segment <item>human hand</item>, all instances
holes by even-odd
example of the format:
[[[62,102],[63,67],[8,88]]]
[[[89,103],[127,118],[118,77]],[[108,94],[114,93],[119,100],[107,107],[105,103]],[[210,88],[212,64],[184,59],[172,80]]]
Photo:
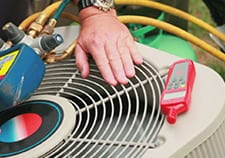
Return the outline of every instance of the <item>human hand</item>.
[[[79,36],[77,40],[77,45],[75,49],[76,63],[77,67],[81,72],[82,77],[86,78],[89,74],[90,69],[89,67],[88,58],[89,54],[92,56],[102,76],[107,83],[111,85],[122,84],[128,84],[128,78],[134,77],[135,73],[134,64],[141,64],[143,61],[141,54],[139,53],[135,43],[129,31],[125,25],[118,21],[115,10],[111,10],[107,12],[104,12],[94,7],[87,7],[89,8],[82,9],[79,14],[81,28]]]

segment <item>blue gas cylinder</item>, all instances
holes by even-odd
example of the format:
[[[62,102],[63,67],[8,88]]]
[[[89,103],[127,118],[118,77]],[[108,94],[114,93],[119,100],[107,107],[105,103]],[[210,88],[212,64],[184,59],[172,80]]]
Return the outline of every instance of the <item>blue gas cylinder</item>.
[[[1,52],[0,53],[0,111],[20,103],[30,97],[33,92],[38,88],[42,80],[45,73],[45,65],[43,61],[39,55],[30,47],[25,44],[19,44]]]

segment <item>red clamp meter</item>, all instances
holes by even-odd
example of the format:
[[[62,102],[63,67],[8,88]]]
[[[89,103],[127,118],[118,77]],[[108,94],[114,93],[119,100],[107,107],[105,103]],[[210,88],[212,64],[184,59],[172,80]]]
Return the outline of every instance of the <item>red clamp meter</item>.
[[[177,115],[181,113],[186,112],[189,108],[191,97],[192,88],[194,83],[196,72],[195,67],[193,61],[188,59],[183,59],[185,60],[180,60],[172,64],[169,69],[168,76],[167,76],[165,88],[161,96],[161,109],[163,113],[167,116],[167,120],[170,124],[174,124],[176,121]]]

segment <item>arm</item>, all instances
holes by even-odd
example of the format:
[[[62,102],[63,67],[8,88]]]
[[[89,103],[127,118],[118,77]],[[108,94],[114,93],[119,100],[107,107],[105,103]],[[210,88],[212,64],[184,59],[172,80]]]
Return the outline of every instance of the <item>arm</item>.
[[[88,55],[91,55],[95,61],[97,66],[105,81],[111,85],[115,85],[119,83],[124,84],[128,83],[128,78],[135,76],[134,64],[141,64],[143,61],[141,54],[139,53],[135,43],[129,31],[125,25],[118,21],[115,8],[105,12],[95,7],[91,6],[83,9],[79,12],[79,16],[81,25],[81,29],[80,34],[78,38],[77,45],[75,51],[76,60],[76,64],[81,73],[84,78],[88,76],[89,70]],[[75,4],[79,2],[79,0],[75,0]]]

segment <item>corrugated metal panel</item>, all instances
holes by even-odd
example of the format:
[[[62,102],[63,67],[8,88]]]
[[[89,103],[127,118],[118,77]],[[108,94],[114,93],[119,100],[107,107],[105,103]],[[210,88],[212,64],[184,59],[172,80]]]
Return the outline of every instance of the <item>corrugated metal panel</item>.
[[[225,122],[223,122],[220,127],[216,130],[214,134],[211,136],[205,141],[196,148],[186,156],[184,157],[187,158],[224,158],[225,156]]]

